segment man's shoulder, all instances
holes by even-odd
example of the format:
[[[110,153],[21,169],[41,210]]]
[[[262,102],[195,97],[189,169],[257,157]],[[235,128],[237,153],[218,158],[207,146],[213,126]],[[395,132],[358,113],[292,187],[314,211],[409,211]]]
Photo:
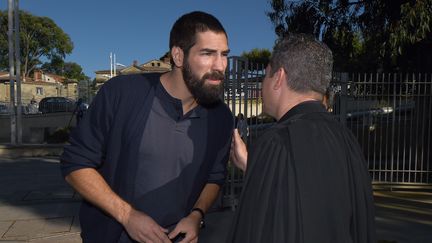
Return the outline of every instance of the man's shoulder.
[[[106,89],[115,90],[119,91],[126,90],[130,91],[130,88],[139,89],[148,88],[157,83],[159,80],[161,74],[159,73],[148,73],[144,74],[136,74],[120,75],[113,78],[107,81],[103,86]]]
[[[289,126],[280,126],[280,124],[275,124],[275,125],[269,128],[262,134],[258,140],[262,143],[269,143],[282,145],[285,141],[287,132],[286,129],[289,129]]]

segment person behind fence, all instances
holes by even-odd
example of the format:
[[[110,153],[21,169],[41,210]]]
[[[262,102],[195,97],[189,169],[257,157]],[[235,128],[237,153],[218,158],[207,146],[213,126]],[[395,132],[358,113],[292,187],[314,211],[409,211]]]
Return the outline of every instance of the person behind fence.
[[[61,170],[66,179],[84,198],[80,212],[81,236],[84,242],[168,242],[182,240],[181,242],[197,242],[200,225],[206,212],[217,197],[220,187],[224,183],[233,127],[234,119],[229,109],[220,99],[223,88],[224,73],[227,65],[228,47],[227,35],[221,23],[212,15],[196,11],[181,16],[171,28],[169,46],[171,55],[172,70],[163,74],[153,73],[147,74],[122,75],[109,80],[102,86],[79,125],[73,132],[61,158]]]
[[[38,107],[37,101],[36,101],[34,97],[30,100],[30,103],[28,105],[28,113],[31,114],[37,114],[39,112]]]
[[[76,117],[76,125],[79,125],[80,122],[83,117],[85,112],[87,108],[82,98],[79,98],[77,102],[76,101],[76,106],[74,112],[74,113]]]
[[[375,242],[374,209],[371,181],[362,151],[353,134],[327,111],[322,103],[323,96],[330,81],[332,70],[332,53],[327,46],[311,37],[301,34],[291,34],[278,41],[275,47],[262,84],[263,108],[265,112],[276,119],[277,123],[258,139],[249,152],[239,136],[238,131],[234,131],[231,153],[231,160],[240,168],[245,171],[245,179],[238,207],[236,211],[227,242],[243,243],[274,242],[303,243],[319,243]]]

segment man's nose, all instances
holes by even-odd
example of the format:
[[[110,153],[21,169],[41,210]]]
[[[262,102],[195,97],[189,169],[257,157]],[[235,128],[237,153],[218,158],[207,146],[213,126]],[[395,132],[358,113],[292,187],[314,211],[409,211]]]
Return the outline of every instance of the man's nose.
[[[220,72],[224,72],[226,68],[227,64],[227,57],[223,55],[216,55],[215,59],[213,63],[213,70],[220,71]]]

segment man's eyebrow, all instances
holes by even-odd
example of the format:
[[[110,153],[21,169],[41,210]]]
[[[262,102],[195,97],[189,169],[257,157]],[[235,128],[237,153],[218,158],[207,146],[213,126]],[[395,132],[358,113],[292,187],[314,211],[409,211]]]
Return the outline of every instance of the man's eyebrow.
[[[208,48],[204,48],[199,51],[201,52],[208,52],[213,53],[217,52],[217,50]],[[226,54],[230,53],[230,49],[229,49],[222,51],[222,53]]]
[[[201,52],[211,52],[212,53],[217,52],[217,50],[208,48],[204,48],[199,51]]]

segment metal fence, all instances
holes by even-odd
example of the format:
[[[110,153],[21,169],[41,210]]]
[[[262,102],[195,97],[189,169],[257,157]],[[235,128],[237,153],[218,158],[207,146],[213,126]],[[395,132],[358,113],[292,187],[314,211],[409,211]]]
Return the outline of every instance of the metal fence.
[[[261,88],[262,80],[265,74],[265,67],[262,65],[249,63],[247,59],[239,57],[229,57],[224,90],[224,98],[225,102],[230,108],[233,114],[236,118],[236,125],[242,114],[249,127],[248,136],[245,137],[245,141],[248,146],[271,124],[272,119],[263,115],[262,110],[262,101]],[[241,191],[243,180],[243,173],[230,163],[228,165],[228,176],[227,181],[223,189],[223,205],[229,205],[234,209],[238,203],[238,197]]]
[[[432,178],[432,81],[432,74],[357,74],[335,73],[329,89],[328,98],[331,109],[335,116],[352,131],[357,138],[363,150],[374,183],[409,184],[432,184]],[[265,73],[263,65],[251,65],[247,59],[236,57],[229,57],[226,75],[224,99],[236,117],[240,112],[247,118],[249,126],[249,135],[246,141],[249,147],[254,141],[265,129],[274,123],[271,119],[262,115],[261,82]],[[229,165],[229,175],[223,191],[224,204],[235,208],[242,186],[243,174],[232,165]]]
[[[334,113],[339,117],[340,121],[348,126],[356,136],[364,152],[374,183],[403,183],[428,184],[432,183],[432,157],[431,153],[432,145],[432,126],[431,122],[432,110],[432,74],[336,74],[330,90],[330,96],[332,96]]]

